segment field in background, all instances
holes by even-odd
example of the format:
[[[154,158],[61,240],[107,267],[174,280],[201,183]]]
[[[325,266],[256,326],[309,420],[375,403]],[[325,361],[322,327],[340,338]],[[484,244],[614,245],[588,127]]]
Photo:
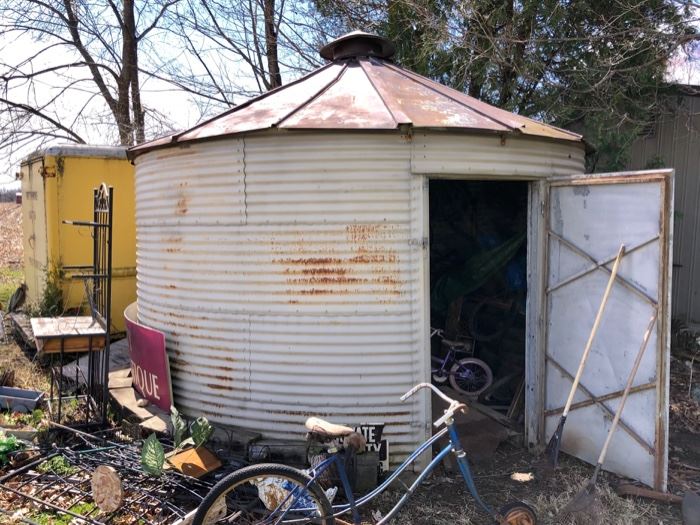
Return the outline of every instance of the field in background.
[[[22,233],[22,222],[21,205],[10,203],[0,203],[0,308],[5,308],[9,298],[23,280],[22,262],[23,258]]]

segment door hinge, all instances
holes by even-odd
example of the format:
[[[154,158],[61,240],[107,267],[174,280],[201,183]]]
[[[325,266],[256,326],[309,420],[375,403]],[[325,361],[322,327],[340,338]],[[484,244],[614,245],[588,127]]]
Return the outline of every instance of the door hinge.
[[[426,236],[422,238],[418,239],[410,239],[409,241],[409,245],[412,246],[417,246],[421,248],[421,249],[425,249],[427,248],[429,244],[429,240]]]
[[[545,215],[545,203],[544,201],[540,201],[540,215],[543,216]]]

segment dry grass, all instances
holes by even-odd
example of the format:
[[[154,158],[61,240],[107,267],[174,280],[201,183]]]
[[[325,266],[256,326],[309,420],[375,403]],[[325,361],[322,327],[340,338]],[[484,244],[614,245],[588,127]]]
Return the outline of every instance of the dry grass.
[[[22,221],[21,206],[13,203],[0,203],[0,309],[6,308],[9,298],[23,280],[23,272],[21,267],[23,258],[22,233]]]
[[[23,256],[22,235],[22,217],[21,206],[13,203],[0,203],[0,268],[20,268],[22,263]]]
[[[0,268],[0,309],[6,309],[10,298],[15,291],[23,281],[23,272],[21,269],[5,268]]]
[[[6,370],[10,370],[14,371],[14,386],[21,388],[27,388],[47,392],[50,387],[50,381],[48,371],[40,367],[36,362],[29,358],[25,352],[15,343],[7,344],[0,343],[0,372]]]
[[[589,479],[592,474],[592,467],[570,457],[561,456],[561,468],[549,476],[536,472],[534,481],[522,483],[509,479],[512,472],[533,472],[525,468],[536,460],[523,452],[512,448],[509,452],[501,453],[488,465],[480,465],[474,469],[475,481],[480,494],[486,502],[496,508],[516,500],[523,501],[535,510],[540,524],[573,525],[593,524],[600,525],[643,525],[676,524],[681,522],[680,509],[676,506],[651,502],[647,500],[623,498],[616,495],[612,486],[618,481],[614,476],[603,474],[599,482],[599,505],[589,513],[568,517],[561,516],[560,511]],[[404,525],[480,525],[492,523],[490,518],[478,508],[465,488],[461,477],[436,471],[418,490],[393,523]],[[401,494],[397,492],[384,495],[369,506],[367,517],[377,510],[385,514]]]

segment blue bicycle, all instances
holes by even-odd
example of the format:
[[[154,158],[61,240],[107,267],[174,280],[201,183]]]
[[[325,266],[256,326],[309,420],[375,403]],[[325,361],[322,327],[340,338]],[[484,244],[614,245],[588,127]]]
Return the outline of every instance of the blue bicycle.
[[[402,402],[422,388],[430,388],[449,405],[443,416],[434,423],[435,427],[442,428],[413,452],[399,468],[395,471],[377,488],[365,495],[355,498],[345,465],[347,455],[360,451],[364,445],[364,438],[349,427],[329,423],[318,418],[309,418],[306,424],[311,439],[327,443],[328,456],[313,467],[308,473],[282,464],[257,464],[238,470],[220,481],[205,498],[194,516],[193,525],[231,524],[242,525],[312,524],[321,525],[348,524],[340,516],[351,515],[354,525],[362,524],[359,510],[383,492],[423,453],[432,450],[433,444],[447,434],[449,442],[432,460],[389,512],[375,524],[382,525],[389,523],[398,513],[413,493],[435,467],[449,454],[454,454],[468,490],[476,502],[496,523],[504,525],[533,525],[537,523],[534,511],[523,502],[515,502],[505,506],[497,512],[480,498],[454,424],[454,413],[466,409],[465,405],[448,397],[431,384],[421,382],[401,397]],[[346,503],[332,505],[337,489],[333,487],[322,489],[329,485],[328,481],[337,477],[345,494]]]

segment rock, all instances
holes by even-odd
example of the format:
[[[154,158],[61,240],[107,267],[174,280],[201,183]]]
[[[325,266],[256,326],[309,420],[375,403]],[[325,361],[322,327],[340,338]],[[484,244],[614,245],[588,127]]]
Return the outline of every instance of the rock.
[[[699,403],[700,403],[700,385],[696,385],[692,390],[691,395],[694,400]]]
[[[700,525],[700,496],[691,492],[685,493],[682,503],[682,507],[683,525]]]

